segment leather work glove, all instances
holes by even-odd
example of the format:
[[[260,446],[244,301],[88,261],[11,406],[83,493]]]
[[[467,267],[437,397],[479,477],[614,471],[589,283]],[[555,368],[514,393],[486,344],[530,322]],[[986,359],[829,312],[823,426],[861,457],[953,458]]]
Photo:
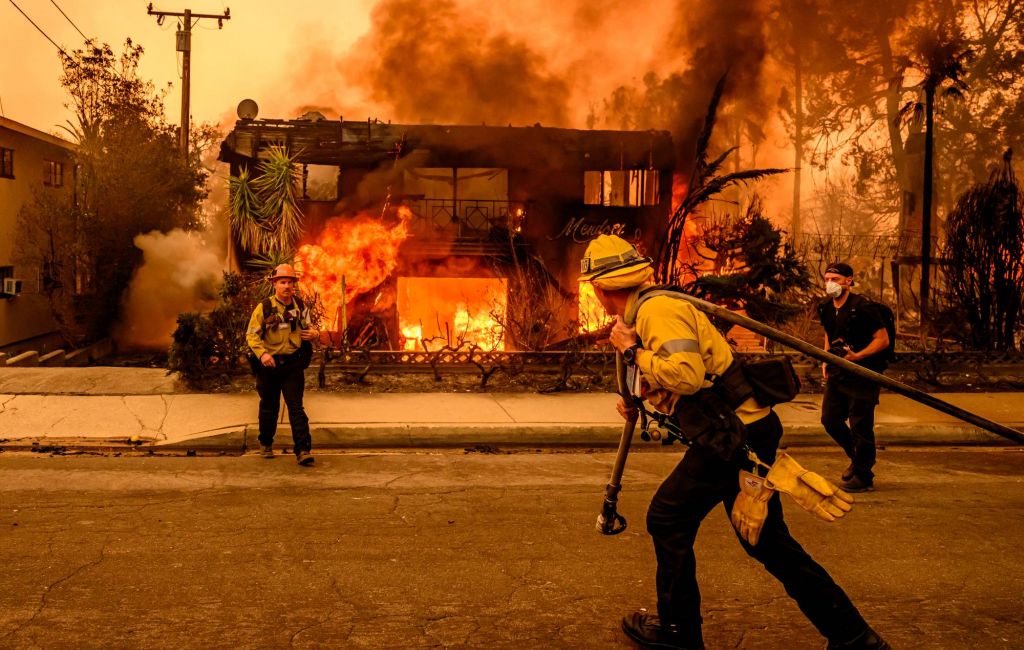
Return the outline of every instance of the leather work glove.
[[[765,479],[766,485],[770,488],[790,495],[801,507],[825,521],[830,523],[851,510],[854,499],[851,495],[837,487],[820,475],[805,469],[786,453],[779,453],[776,461],[771,467]]]
[[[739,470],[739,477],[740,492],[737,496],[731,514],[731,521],[738,534],[751,545],[756,546],[768,512],[768,501],[776,491],[766,485],[766,479],[744,470]]]

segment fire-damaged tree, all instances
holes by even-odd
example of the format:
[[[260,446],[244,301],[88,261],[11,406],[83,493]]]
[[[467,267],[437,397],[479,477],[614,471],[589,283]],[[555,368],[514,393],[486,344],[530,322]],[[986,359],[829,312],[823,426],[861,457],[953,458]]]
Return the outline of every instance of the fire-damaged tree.
[[[988,182],[974,185],[960,196],[946,223],[946,242],[944,251],[947,300],[953,311],[952,318],[967,327],[961,330],[964,342],[975,350],[1016,350],[1018,328],[1024,305],[1024,197],[1011,166],[1011,150],[1004,154],[1002,163],[991,175]]]
[[[187,160],[178,153],[176,129],[165,121],[162,94],[136,74],[143,49],[129,40],[119,56],[107,45],[87,41],[83,48],[61,57],[64,71],[61,79],[74,117],[65,128],[77,143],[77,200],[73,205],[55,206],[39,201],[24,212],[19,225],[23,262],[41,267],[44,277],[43,290],[48,296],[55,316],[69,342],[75,343],[104,336],[118,317],[121,298],[141,258],[132,241],[138,233],[197,227],[198,205],[204,196],[206,173],[199,162],[202,149],[213,140],[210,128],[201,126],[192,138],[193,148]]]
[[[655,271],[659,281],[678,284],[690,268],[686,263],[686,248],[687,244],[686,225],[688,220],[707,202],[729,188],[788,171],[774,168],[742,170],[720,175],[724,162],[736,151],[736,147],[729,148],[710,161],[710,146],[719,106],[728,76],[722,75],[713,92],[703,124],[697,139],[694,162],[684,196],[670,218],[655,259]]]
[[[683,286],[688,293],[734,310],[743,309],[752,319],[775,325],[781,324],[801,312],[804,292],[811,288],[812,280],[807,268],[790,243],[783,238],[783,232],[764,215],[760,199],[755,194],[747,206],[745,214],[738,218],[729,215],[711,220],[700,227],[700,233],[694,242],[699,261],[682,265],[694,279]]]

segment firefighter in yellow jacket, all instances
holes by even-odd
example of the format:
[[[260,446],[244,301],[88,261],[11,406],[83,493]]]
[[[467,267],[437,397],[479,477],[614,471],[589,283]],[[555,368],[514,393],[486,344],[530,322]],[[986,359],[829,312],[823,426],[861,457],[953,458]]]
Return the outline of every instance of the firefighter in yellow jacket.
[[[291,265],[280,264],[269,279],[273,285],[274,294],[256,306],[252,314],[247,331],[247,342],[252,351],[250,362],[257,381],[256,385],[259,396],[259,440],[264,458],[274,458],[273,445],[282,394],[287,408],[293,439],[293,449],[300,466],[313,464],[308,418],[303,407],[304,371],[309,364],[312,354],[312,342],[319,338],[319,332],[310,325],[308,309],[296,295],[297,276]]]
[[[623,618],[623,631],[643,648],[703,649],[699,592],[693,546],[700,523],[721,502],[731,517],[740,492],[738,471],[754,469],[742,449],[747,444],[766,464],[773,464],[783,431],[777,415],[750,398],[734,407],[736,426],[703,439],[694,439],[679,463],[657,490],[648,510],[647,529],[653,539],[657,562],[657,617],[640,611]],[[596,296],[610,315],[618,317],[611,334],[612,345],[623,355],[636,394],[679,423],[692,403],[686,398],[709,386],[733,365],[733,355],[727,343],[704,314],[685,301],[662,295],[643,298],[653,288],[651,263],[623,238],[603,234],[589,243],[582,261],[580,280],[593,282]],[[767,503],[756,533],[739,535],[744,550],[778,579],[811,622],[827,639],[829,649],[884,649],[889,647],[867,624],[845,593],[791,536],[786,525],[778,495],[765,490]],[[617,408],[624,418],[635,417],[634,409],[620,399]]]

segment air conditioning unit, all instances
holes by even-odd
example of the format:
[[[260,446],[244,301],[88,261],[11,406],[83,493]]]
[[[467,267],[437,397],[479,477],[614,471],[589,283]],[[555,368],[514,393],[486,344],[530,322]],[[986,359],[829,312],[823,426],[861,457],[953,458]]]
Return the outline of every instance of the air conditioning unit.
[[[4,278],[3,280],[2,293],[8,296],[16,296],[22,293],[23,280],[14,278]]]

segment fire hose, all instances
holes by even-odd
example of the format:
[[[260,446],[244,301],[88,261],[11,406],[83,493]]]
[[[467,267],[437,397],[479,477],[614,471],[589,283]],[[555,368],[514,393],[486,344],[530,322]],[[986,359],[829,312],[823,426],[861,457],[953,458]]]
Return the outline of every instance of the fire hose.
[[[687,294],[680,293],[679,297],[709,316],[740,326],[813,358],[837,367],[946,414],[950,415],[1019,444],[1024,444],[1024,433],[961,408],[927,393],[846,360],[790,335],[755,320]],[[606,536],[621,533],[626,527],[626,520],[617,511],[618,494],[621,490],[621,480],[636,424],[637,415],[630,420],[626,420],[610,479],[606,487],[605,501],[597,522],[597,530]],[[639,406],[636,398],[632,396],[627,385],[625,367],[621,354],[616,354],[616,364],[618,392],[627,405]],[[683,440],[670,425],[667,431],[670,437]],[[659,418],[659,424],[669,423]]]
[[[621,481],[639,414],[635,413],[625,421],[610,479],[606,487],[604,504],[596,524],[598,531],[605,535],[613,535],[621,533],[626,529],[627,523],[624,517],[617,512],[617,506],[618,494],[621,489]],[[635,404],[637,400],[632,395],[627,383],[625,363],[621,354],[616,353],[616,375],[618,392],[627,406]]]

